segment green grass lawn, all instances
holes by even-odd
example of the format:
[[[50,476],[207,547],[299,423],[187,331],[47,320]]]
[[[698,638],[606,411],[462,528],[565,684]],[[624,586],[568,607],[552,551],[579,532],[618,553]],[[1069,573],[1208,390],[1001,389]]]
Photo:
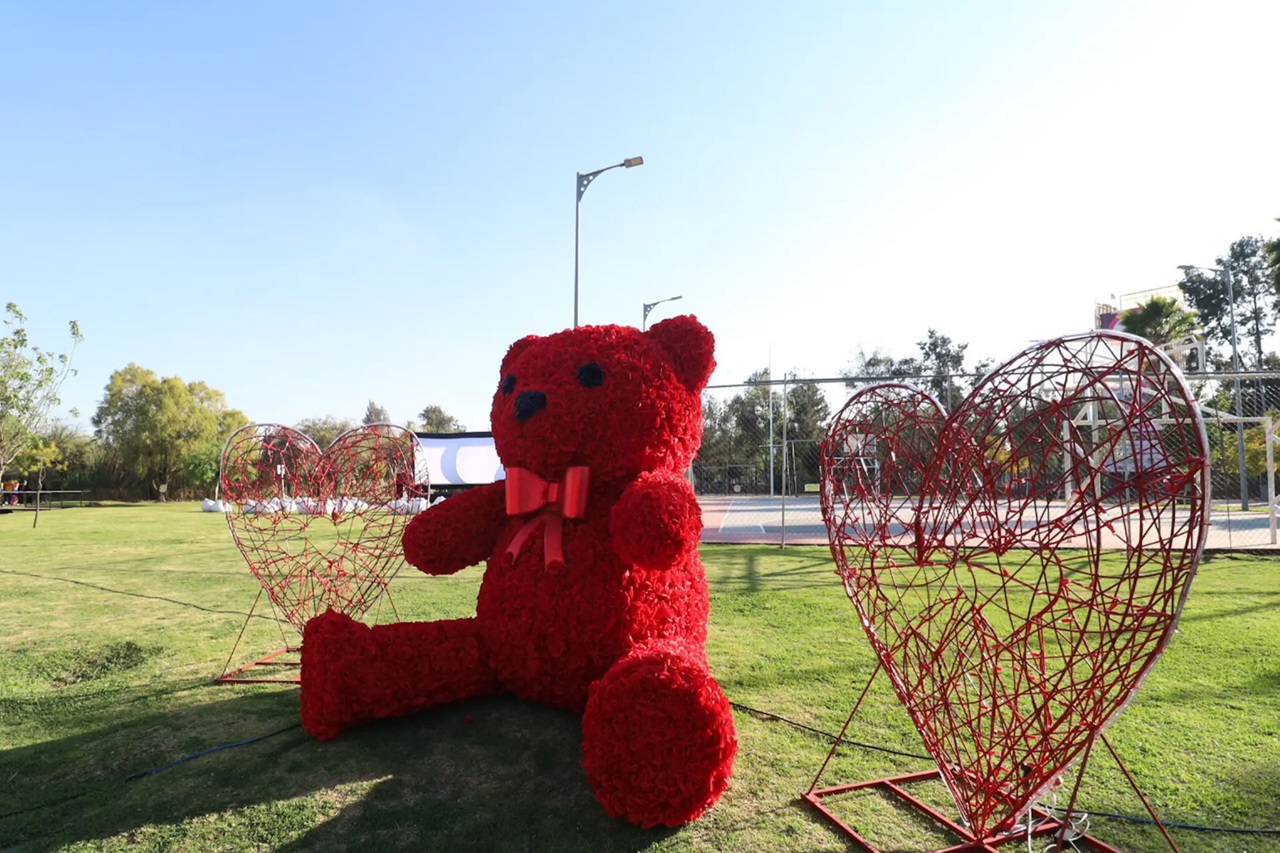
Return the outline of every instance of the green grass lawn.
[[[706,817],[678,831],[645,831],[607,818],[595,803],[579,764],[580,724],[576,716],[507,698],[463,703],[352,731],[321,745],[298,728],[296,686],[214,685],[259,588],[233,547],[222,515],[201,513],[195,503],[74,509],[45,513],[34,531],[25,513],[0,518],[0,850],[318,850],[845,851],[851,846],[798,801],[826,756],[830,741],[775,717],[827,732],[838,732],[875,663],[825,549],[722,546],[703,548],[713,596],[709,648],[712,666],[736,710],[740,746],[732,787]],[[1172,821],[1230,827],[1280,828],[1280,562],[1219,557],[1202,564],[1176,640],[1109,736],[1161,816]],[[470,616],[482,569],[431,579],[407,567],[390,586],[401,619]],[[833,806],[891,851],[921,850],[947,843],[912,816],[872,795],[838,797]],[[918,737],[883,679],[878,679],[849,733],[855,740],[908,753],[921,753]],[[1097,750],[1081,790],[1080,805],[1089,810],[1141,815],[1143,808],[1103,750]],[[821,780],[830,786],[929,767],[927,761],[843,746]],[[1280,851],[1280,837],[1172,830],[1183,851]],[[1090,832],[1125,851],[1162,850],[1153,828],[1094,817]],[[252,620],[236,658],[239,664],[282,646],[280,627],[267,618]],[[275,732],[275,736],[152,771],[185,756]]]

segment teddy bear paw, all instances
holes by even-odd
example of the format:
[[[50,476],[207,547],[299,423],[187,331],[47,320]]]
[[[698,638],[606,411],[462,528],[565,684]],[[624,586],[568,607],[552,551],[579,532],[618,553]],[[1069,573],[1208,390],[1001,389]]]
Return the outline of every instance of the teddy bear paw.
[[[709,672],[704,657],[679,645],[639,649],[615,665],[592,687],[583,722],[583,764],[597,798],[608,813],[644,827],[684,825],[711,807],[727,787],[737,746],[732,715],[727,698]]]

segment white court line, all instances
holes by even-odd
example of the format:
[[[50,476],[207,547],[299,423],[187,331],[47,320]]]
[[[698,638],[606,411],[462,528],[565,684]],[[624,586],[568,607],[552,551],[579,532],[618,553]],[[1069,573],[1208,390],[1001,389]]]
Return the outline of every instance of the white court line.
[[[728,522],[733,511],[735,501],[731,498],[727,507],[726,507],[720,524],[716,532],[723,532],[725,524]],[[762,524],[758,524],[760,533],[766,533],[765,526]],[[736,530],[736,524],[734,528]]]

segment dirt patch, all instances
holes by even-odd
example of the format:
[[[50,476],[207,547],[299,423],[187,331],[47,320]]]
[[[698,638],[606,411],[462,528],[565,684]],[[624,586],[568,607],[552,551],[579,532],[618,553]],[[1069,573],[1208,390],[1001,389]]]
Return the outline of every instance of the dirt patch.
[[[130,640],[97,647],[79,647],[47,655],[42,662],[41,668],[51,687],[58,688],[84,682],[97,680],[118,673],[136,669],[161,652],[163,647],[144,647]]]

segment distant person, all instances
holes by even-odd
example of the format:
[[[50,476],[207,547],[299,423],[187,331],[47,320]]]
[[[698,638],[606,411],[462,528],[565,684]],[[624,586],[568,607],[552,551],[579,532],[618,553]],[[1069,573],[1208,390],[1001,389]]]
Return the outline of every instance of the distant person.
[[[19,501],[18,492],[20,483],[16,480],[7,480],[0,484],[3,488],[3,503],[9,505],[17,505]]]

